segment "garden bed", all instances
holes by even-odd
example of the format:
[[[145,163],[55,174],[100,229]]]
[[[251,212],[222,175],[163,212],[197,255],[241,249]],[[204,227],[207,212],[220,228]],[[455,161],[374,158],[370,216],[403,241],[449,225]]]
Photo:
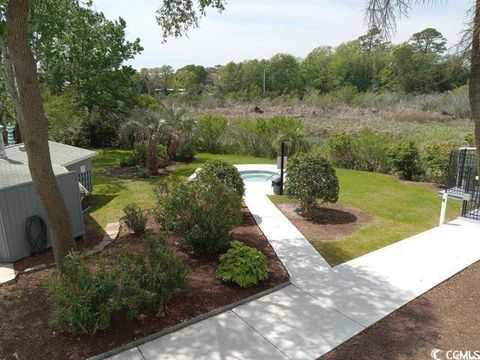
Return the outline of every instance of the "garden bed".
[[[287,203],[281,203],[277,205],[280,210],[300,231],[310,242],[323,241],[332,241],[340,239],[353,233],[362,227],[372,222],[374,218],[370,215],[357,209],[349,207],[337,205],[322,206],[314,210],[312,218],[308,219],[304,217],[302,212],[298,203]]]
[[[157,314],[146,313],[131,321],[126,321],[121,314],[113,318],[112,324],[108,329],[98,332],[92,337],[80,337],[59,331],[49,324],[50,308],[41,285],[52,273],[51,269],[19,277],[18,283],[0,288],[0,306],[3,310],[0,319],[0,359],[81,359],[107,351],[129,342],[133,341],[232,303],[274,287],[287,281],[289,276],[274,251],[255,223],[251,214],[244,208],[243,213],[243,224],[234,230],[234,238],[260,250],[267,256],[271,272],[269,279],[252,288],[243,289],[223,283],[214,276],[219,261],[196,256],[183,249],[175,237],[170,237],[169,241],[191,269],[188,287],[174,295],[169,302],[164,312]],[[141,247],[141,238],[131,233],[123,227],[119,237],[114,245],[106,250],[104,256],[108,256],[122,250],[134,252]],[[150,230],[154,233],[158,231],[151,223]]]

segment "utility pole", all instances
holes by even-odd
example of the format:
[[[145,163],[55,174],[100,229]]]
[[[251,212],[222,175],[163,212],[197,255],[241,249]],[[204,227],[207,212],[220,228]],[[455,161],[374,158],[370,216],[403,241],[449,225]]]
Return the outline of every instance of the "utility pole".
[[[263,74],[263,94],[265,94],[266,90],[266,70],[264,67]]]

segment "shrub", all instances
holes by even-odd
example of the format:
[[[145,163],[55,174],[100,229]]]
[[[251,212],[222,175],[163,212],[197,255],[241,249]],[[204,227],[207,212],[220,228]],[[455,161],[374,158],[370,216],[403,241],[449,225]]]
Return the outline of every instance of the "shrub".
[[[97,331],[109,327],[114,312],[126,311],[127,317],[135,317],[143,310],[156,311],[163,309],[173,293],[186,285],[189,270],[180,257],[168,245],[163,235],[157,238],[147,237],[142,252],[136,254],[122,253],[113,258],[108,267],[101,263],[91,267],[97,270],[89,270],[83,258],[77,253],[72,253],[67,256],[64,265],[64,271],[53,276],[46,283],[48,297],[52,304],[53,312],[51,321],[53,325],[67,331],[79,334],[93,334]]]
[[[345,133],[335,135],[329,139],[328,146],[328,150],[329,156],[331,160],[336,166],[344,168],[351,169],[355,168],[356,160],[356,155],[354,147],[354,140],[353,135]]]
[[[339,182],[335,170],[327,159],[311,153],[303,153],[293,156],[289,161],[287,169],[286,194],[290,197],[298,199],[306,217],[310,217],[318,202],[323,203],[334,203],[338,200],[339,190]]]
[[[147,217],[143,210],[137,205],[132,203],[127,205],[123,210],[125,215],[121,218],[126,224],[134,233],[139,234],[144,233],[145,231],[147,221]]]
[[[424,148],[422,156],[422,163],[425,174],[425,180],[433,182],[442,184],[446,182],[448,168],[450,155],[451,151],[459,148],[456,144],[449,142],[451,143],[445,143],[429,145]]]
[[[200,149],[203,151],[213,153],[217,153],[222,151],[224,147],[225,136],[226,136],[228,122],[226,118],[223,116],[211,114],[204,114],[199,120],[197,124],[196,133],[196,140]]]
[[[150,172],[145,170],[146,169],[140,169],[138,172],[138,177],[144,179],[146,179],[150,177],[151,176]]]
[[[129,166],[140,165],[147,165],[147,158],[148,142],[144,140],[135,143],[134,146],[133,155],[129,163],[135,162],[135,164]],[[166,146],[162,144],[157,144],[157,157],[156,161],[159,168],[163,168],[168,166],[169,160],[166,149]]]
[[[395,145],[391,147],[387,150],[387,155],[389,158],[393,171],[399,175],[401,179],[408,180],[412,180],[421,174],[420,159],[419,153],[418,149],[416,145],[413,141],[408,141],[410,142]]]
[[[157,215],[166,229],[173,231],[183,237],[184,245],[197,253],[207,255],[213,255],[226,249],[231,241],[230,232],[234,227],[240,224],[242,219],[241,208],[241,199],[236,192],[229,188],[221,181],[212,177],[208,186],[199,186],[196,181],[171,183],[159,189]]]
[[[384,172],[388,171],[389,164],[387,155],[387,151],[392,142],[389,136],[382,134],[375,133],[371,128],[365,128],[360,133],[355,136],[354,147],[357,159],[356,169],[367,171],[375,171]]]
[[[194,144],[192,142],[188,142],[183,144],[177,149],[175,157],[176,160],[181,161],[189,162],[193,160],[195,156],[196,152]]]
[[[120,166],[123,167],[132,167],[138,165],[137,158],[134,156],[128,156],[130,157],[125,157],[120,160]]]
[[[146,165],[147,155],[147,141],[143,140],[136,142],[134,145],[133,155],[135,158],[138,164]]]
[[[230,129],[230,137],[233,143],[229,145],[243,152],[253,156],[276,157],[280,148],[281,141],[288,141],[288,146],[287,151],[289,155],[299,151],[305,150],[307,146],[303,124],[300,120],[282,116],[278,116],[266,119],[239,119],[232,122]]]
[[[189,269],[184,263],[181,257],[168,245],[164,235],[158,237],[147,236],[144,242],[145,249],[142,253],[133,255],[129,253],[122,254],[115,259],[114,271],[118,286],[118,297],[123,306],[127,311],[128,317],[136,317],[143,308],[150,311],[157,311],[164,308],[167,302],[175,291],[186,286]]]
[[[96,273],[89,271],[82,257],[77,253],[71,253],[64,259],[64,272],[56,274],[47,281],[46,285],[48,297],[52,304],[53,310],[51,321],[53,325],[67,331],[79,334],[92,334],[99,330],[107,328],[110,324],[113,312],[121,308],[121,304],[115,297],[116,286],[115,276],[102,265]]]
[[[244,195],[245,191],[245,187],[243,181],[239,172],[236,167],[222,160],[213,160],[206,163],[206,164],[202,169],[198,171],[197,176],[197,180],[201,182],[207,183],[210,181],[210,177],[215,177],[224,183],[229,188],[235,190],[240,197]]]
[[[334,165],[344,168],[368,171],[377,171],[384,172],[388,170],[388,159],[386,153],[392,141],[387,135],[378,134],[367,127],[357,134],[338,134],[329,139],[328,150],[329,156]]]
[[[269,275],[269,270],[266,256],[263,253],[256,249],[248,246],[239,241],[233,241],[230,248],[227,253],[220,256],[220,264],[216,272],[217,278],[225,282],[232,282],[243,288],[250,287],[256,285],[261,281],[267,279]]]

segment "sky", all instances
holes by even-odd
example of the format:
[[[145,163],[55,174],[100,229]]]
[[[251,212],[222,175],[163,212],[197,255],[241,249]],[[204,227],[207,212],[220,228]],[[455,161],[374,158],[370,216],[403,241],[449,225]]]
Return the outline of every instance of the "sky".
[[[228,0],[226,11],[220,14],[212,9],[200,23],[200,28],[190,30],[187,37],[177,39],[171,38],[162,45],[162,32],[155,19],[155,12],[161,4],[161,0],[94,0],[95,10],[102,11],[108,19],[123,17],[127,23],[127,39],[140,38],[144,51],[127,62],[135,68],[155,67],[167,64],[177,68],[190,64],[209,66],[257,58],[269,58],[277,53],[283,52],[292,54],[298,57],[304,57],[315,47],[326,45],[335,46],[363,35],[367,30],[364,21],[364,11],[366,0]],[[437,28],[447,38],[449,46],[454,46],[458,40],[467,20],[466,14],[472,3],[472,0],[439,0],[435,6],[427,4],[413,6],[408,16],[399,19],[397,31],[391,40],[396,43],[404,42],[414,33],[429,27]]]

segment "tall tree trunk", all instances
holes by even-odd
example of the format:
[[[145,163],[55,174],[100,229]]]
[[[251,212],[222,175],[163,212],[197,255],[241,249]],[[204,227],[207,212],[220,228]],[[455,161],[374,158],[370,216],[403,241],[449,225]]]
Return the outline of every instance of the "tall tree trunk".
[[[10,56],[3,36],[0,36],[0,49],[2,57],[3,64],[4,80],[7,92],[11,99],[12,99],[17,117],[17,122],[22,124],[24,118],[15,82],[14,71]]]
[[[477,153],[477,172],[480,176],[480,0],[476,0],[472,38],[471,59],[471,70],[469,88],[469,96],[472,118],[474,120],[475,134]]]
[[[44,114],[43,105],[37,73],[36,64],[28,41],[28,26],[27,22],[30,4],[30,0],[9,0],[7,7],[7,36],[6,41],[14,73],[23,119],[19,124],[27,153],[29,168],[35,188],[46,213],[56,262],[60,268],[67,253],[76,247],[72,234],[69,214],[55,177],[52,167],[48,142],[48,123]]]

